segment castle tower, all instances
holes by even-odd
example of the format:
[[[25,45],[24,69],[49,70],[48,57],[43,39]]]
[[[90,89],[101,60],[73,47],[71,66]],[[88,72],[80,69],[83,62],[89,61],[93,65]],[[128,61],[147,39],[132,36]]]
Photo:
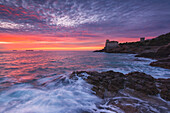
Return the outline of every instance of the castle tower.
[[[105,44],[105,48],[107,48],[107,44],[110,42],[109,39],[107,39]]]
[[[108,38],[106,41],[106,43],[110,42]]]
[[[144,42],[145,41],[145,37],[141,37],[140,40],[140,42]]]
[[[105,44],[105,48],[104,48],[106,52],[108,52],[113,49],[117,47],[118,47],[118,42],[116,41],[110,41],[107,39]]]

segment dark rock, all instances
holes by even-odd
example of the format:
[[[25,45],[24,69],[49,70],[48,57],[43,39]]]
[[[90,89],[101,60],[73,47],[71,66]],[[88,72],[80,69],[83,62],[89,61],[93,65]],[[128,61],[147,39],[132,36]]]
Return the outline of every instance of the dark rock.
[[[159,58],[168,57],[170,54],[170,44],[163,46],[158,49],[156,53],[156,57]]]
[[[170,101],[170,78],[166,79],[160,78],[162,79],[158,79],[156,80],[158,84],[158,88],[160,89],[160,96],[164,99]]]
[[[125,75],[121,73],[117,72],[109,71],[100,73],[96,72],[85,72],[91,76],[88,76],[85,80],[89,83],[93,85],[94,85],[92,89],[95,93],[98,96],[102,98],[107,97],[113,94],[113,93],[118,91],[119,90],[124,88]],[[76,74],[76,76],[80,77],[81,73],[82,72],[74,72],[72,73],[70,78],[75,79],[74,75]]]
[[[125,78],[123,74],[118,72],[108,71],[109,72],[96,73],[89,72],[87,73],[92,75],[93,76],[89,76],[86,81],[89,83],[93,84],[95,86],[91,89],[96,92],[96,95],[102,98],[106,97],[111,92],[116,92],[120,89],[124,88],[124,80]],[[97,75],[99,76],[96,76]]]
[[[73,72],[70,76],[70,78],[74,80],[78,80],[79,78],[79,77],[84,79],[88,83],[93,85],[92,90],[93,92],[94,90],[94,94],[101,98],[108,98],[113,97],[121,92],[118,91],[121,89],[125,89],[121,91],[123,91],[128,88],[125,87],[127,87],[131,89],[129,90],[133,89],[135,90],[135,91],[147,96],[148,95],[155,95],[159,93],[160,93],[160,96],[164,99],[170,101],[170,79],[155,79],[151,76],[141,72],[132,72],[128,74],[125,75],[121,73],[117,72],[109,71],[100,73],[95,71],[89,72],[83,71],[79,71],[77,72]],[[86,73],[90,76],[87,76],[83,73]],[[122,108],[125,109],[129,109],[127,108]],[[133,111],[133,108],[132,109]]]
[[[136,57],[140,57],[151,58],[155,58],[155,54],[157,53],[153,52],[145,52],[147,53],[142,53],[138,55],[134,56]]]
[[[138,102],[139,101],[135,102],[137,101],[135,100],[130,99],[132,100],[129,99],[125,99],[121,100],[111,99],[108,103],[107,105],[110,105],[115,106],[119,108],[125,112],[128,113],[139,113],[142,111],[140,109],[134,106],[131,105]],[[129,103],[129,105],[126,105],[126,103]]]
[[[78,80],[78,77],[83,77],[82,73],[86,73],[86,71],[74,71],[69,77],[69,78],[74,80]]]
[[[165,84],[169,84],[170,86],[170,78],[164,79],[166,78],[160,78],[156,79],[157,84],[158,83]]]
[[[170,57],[167,58],[158,60],[158,61],[150,63],[151,66],[160,67],[168,69],[170,69]]]
[[[154,95],[158,94],[158,91],[156,86],[155,81],[153,77],[144,73],[138,72],[134,72],[127,74],[127,77],[126,86],[132,89],[134,89],[141,92],[145,94]]]
[[[170,57],[166,57],[168,58],[164,58],[157,60],[160,62],[170,62]]]
[[[119,47],[112,49],[111,48],[108,52],[107,50],[107,53],[124,53],[135,54],[136,52],[132,49],[135,49],[127,46],[119,46]]]
[[[96,50],[92,52],[104,52],[104,49],[100,50]]]
[[[170,106],[163,104],[162,104],[161,100],[155,101],[155,98],[152,102],[152,97],[146,96],[150,99],[149,100],[145,100],[143,101],[141,97],[140,99],[128,97],[113,98],[109,100],[110,101],[106,103],[108,107],[109,106],[115,106],[113,107],[118,109],[118,111],[117,112],[115,111],[117,113],[121,112],[128,113],[167,113],[169,111],[168,107]]]
[[[151,46],[159,46],[168,45],[166,44],[170,43],[170,33],[166,33],[168,34],[164,34],[152,39],[147,42],[150,42],[146,45]]]
[[[162,89],[160,93],[160,96],[164,99],[170,101],[170,89],[169,89],[166,87]]]
[[[161,62],[158,61],[150,63],[150,66],[158,67],[167,68],[165,69],[170,69],[170,62]]]
[[[170,52],[170,44],[162,46],[158,49],[159,50],[153,49],[149,52],[144,52],[137,55],[134,57],[142,57],[149,58],[158,59],[158,61],[154,62],[153,62],[149,65],[153,66],[165,68],[170,69],[170,56],[169,58]],[[160,61],[160,57],[161,58],[166,58],[162,60],[162,59]]]

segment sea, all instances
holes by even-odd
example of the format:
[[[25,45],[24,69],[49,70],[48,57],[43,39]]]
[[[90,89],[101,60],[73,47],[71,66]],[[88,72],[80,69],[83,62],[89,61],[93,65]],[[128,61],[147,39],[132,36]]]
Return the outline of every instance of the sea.
[[[75,71],[95,71],[102,72],[112,70],[116,72],[120,72],[126,74],[130,72],[136,71],[143,72],[152,76],[155,78],[170,78],[170,70],[158,67],[149,66],[149,64],[155,60],[144,58],[139,58],[135,57],[135,54],[104,53],[98,53],[90,51],[8,51],[4,52],[0,52],[0,113],[103,113],[124,113],[124,111],[117,107],[109,106],[101,99],[94,94],[91,89],[92,85],[86,83],[83,79],[79,79],[76,81],[69,79],[70,74]],[[139,101],[136,105],[140,104],[145,107],[151,109],[155,113],[162,111],[167,112],[169,107],[159,107],[160,106],[155,107],[140,99],[126,96],[126,98],[131,98],[135,99]],[[170,103],[160,98],[161,102],[162,100],[166,106],[170,106]],[[115,97],[115,99],[119,99],[122,97]],[[101,105],[103,107],[97,107]]]

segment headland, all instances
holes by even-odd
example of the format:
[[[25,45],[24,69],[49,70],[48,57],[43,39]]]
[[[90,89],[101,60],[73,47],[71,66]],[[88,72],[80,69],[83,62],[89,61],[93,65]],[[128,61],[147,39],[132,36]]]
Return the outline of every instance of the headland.
[[[122,53],[137,54],[136,57],[142,57],[156,59],[157,61],[150,64],[152,66],[156,66],[164,68],[170,69],[170,33],[166,33],[168,34],[164,34],[152,39],[147,40],[146,41],[144,37],[140,38],[140,41],[134,42],[119,43],[116,41],[112,41],[106,40],[105,47],[101,50],[97,50],[93,52],[98,52],[115,53]]]

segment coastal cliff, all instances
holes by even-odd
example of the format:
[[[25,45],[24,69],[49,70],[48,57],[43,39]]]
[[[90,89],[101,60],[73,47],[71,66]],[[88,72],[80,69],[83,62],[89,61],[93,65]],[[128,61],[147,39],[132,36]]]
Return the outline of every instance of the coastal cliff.
[[[104,47],[105,48],[101,50],[97,50],[93,52],[98,52],[115,53],[122,53],[137,54],[136,57],[141,57],[150,58],[158,60],[159,61],[154,62],[149,65],[154,66],[170,69],[170,33],[166,33],[168,34],[164,34],[152,39],[148,40],[139,41],[137,42],[119,43],[118,46],[107,49]]]

